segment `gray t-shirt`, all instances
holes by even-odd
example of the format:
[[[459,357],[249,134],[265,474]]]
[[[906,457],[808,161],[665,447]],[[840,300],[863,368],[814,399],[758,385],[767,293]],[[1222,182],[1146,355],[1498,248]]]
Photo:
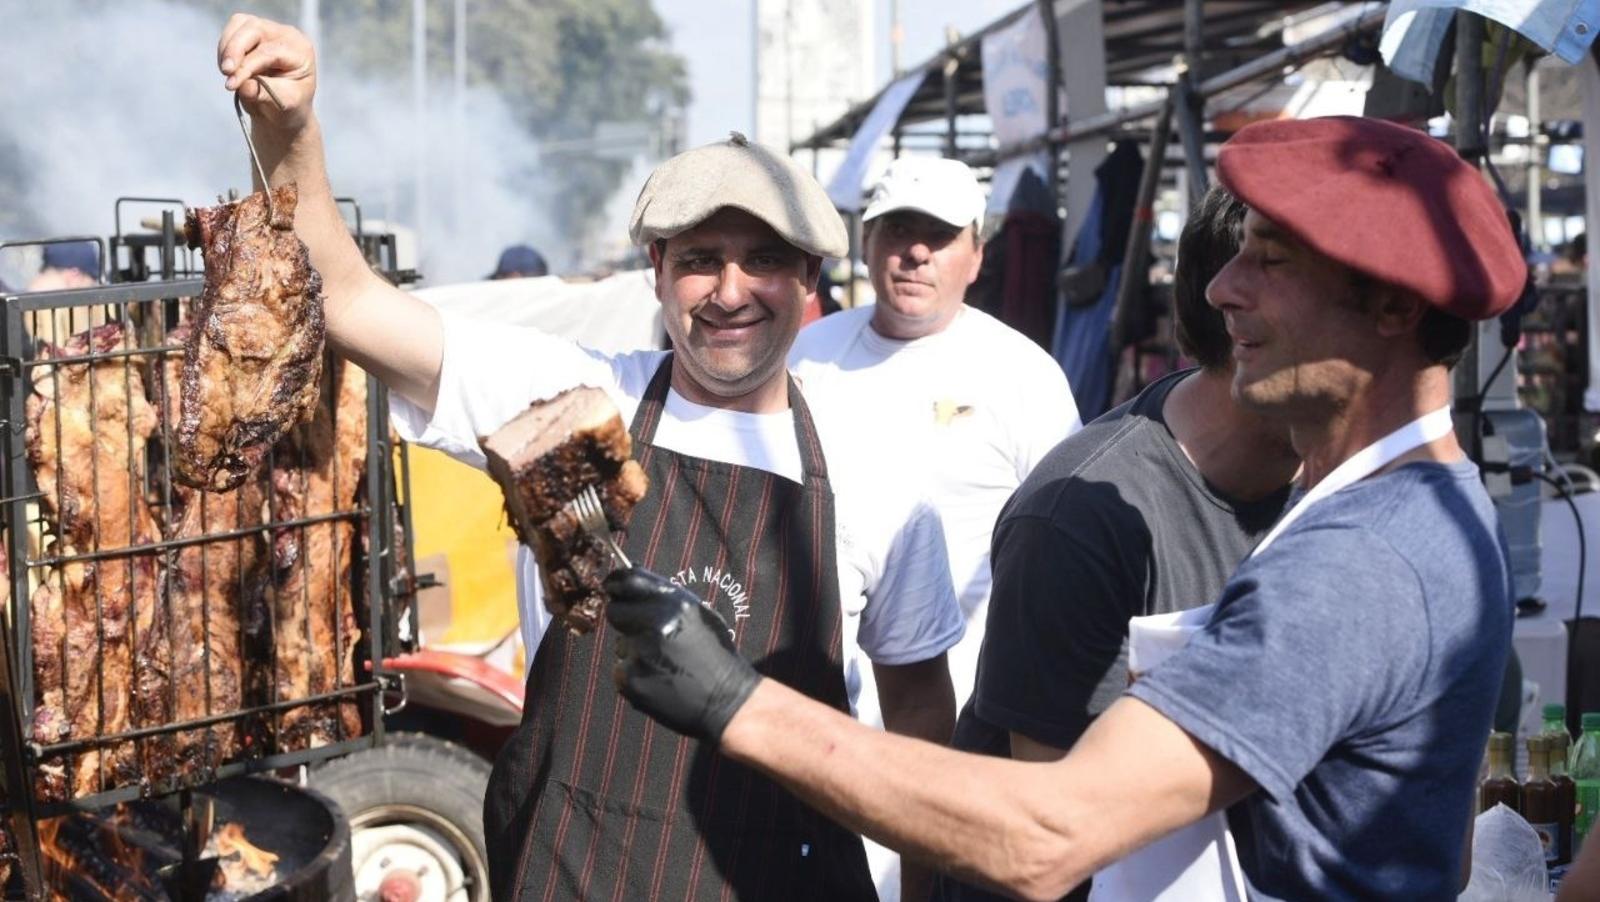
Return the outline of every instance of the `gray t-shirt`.
[[[1245,562],[1228,582],[1211,622],[1181,651],[1134,683],[1128,693],[1146,702],[1252,777],[1261,788],[1227,811],[1254,899],[1454,899],[1475,781],[1511,641],[1512,602],[1503,536],[1475,466],[1466,461],[1450,465],[1414,463],[1359,482],[1314,505],[1261,554]]]
[[[1129,618],[1196,607],[1214,602],[1233,569],[1279,517],[1288,497],[1288,488],[1248,504],[1225,497],[1207,483],[1173,438],[1161,414],[1169,392],[1193,370],[1169,375],[1059,444],[1026,479],[1002,513],[993,540],[994,588],[974,699],[963,714],[956,747],[1005,755],[1007,730],[1062,749],[1072,746],[1095,716],[1103,711],[1127,689],[1127,628]]]

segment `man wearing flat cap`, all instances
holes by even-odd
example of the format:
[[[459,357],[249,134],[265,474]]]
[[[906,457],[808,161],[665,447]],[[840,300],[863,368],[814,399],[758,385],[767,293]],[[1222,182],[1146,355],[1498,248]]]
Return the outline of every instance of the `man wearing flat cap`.
[[[909,693],[892,701],[907,717],[892,727],[925,736],[924,723],[949,725],[954,703],[943,655],[963,633],[936,515],[891,473],[863,475],[848,440],[820,439],[815,417],[786,369],[786,357],[824,258],[847,253],[846,229],[819,185],[791,161],[740,136],[681,154],[658,167],[639,194],[629,230],[648,252],[673,349],[605,356],[534,330],[447,316],[371,275],[340,222],[327,184],[318,125],[311,109],[315,70],[312,45],[293,27],[235,15],[219,43],[219,66],[251,110],[268,181],[300,184],[296,226],[324,280],[329,344],[382,379],[392,389],[392,419],[403,436],[483,467],[478,441],[538,400],[583,383],[605,389],[622,413],[651,486],[620,540],[627,555],[726,620],[719,638],[768,676],[848,718],[862,688],[858,647],[885,684]],[[609,675],[618,643],[605,625],[586,637],[545,628],[532,660],[522,722],[503,749],[487,788],[484,823],[494,899],[561,900],[873,899],[874,894],[860,837],[811,809],[772,779],[654,723],[618,698]],[[522,549],[518,590],[528,591],[533,561]],[[269,76],[279,103],[264,102],[255,75]],[[909,667],[920,679],[894,679]]]
[[[839,821],[909,855],[971,880],[1032,899],[1053,899],[1120,857],[1216,812],[1225,812],[1246,886],[1215,886],[1212,898],[1289,899],[1454,899],[1479,763],[1510,645],[1511,595],[1502,539],[1491,502],[1452,433],[1449,368],[1468,343],[1472,321],[1503,312],[1522,292],[1527,271],[1501,207],[1480,175],[1445,145],[1419,132],[1372,119],[1333,118],[1253,124],[1222,147],[1219,180],[1248,206],[1242,247],[1207,291],[1233,339],[1233,393],[1240,404],[1285,423],[1304,465],[1291,508],[1234,573],[1185,644],[1137,677],[1058,762],[1034,763],[978,757],[868,730],[755,673],[723,642],[715,614],[640,570],[612,576],[607,617],[629,639],[617,668],[618,685],[633,704],[681,730],[716,741],[727,757],[769,773]]]

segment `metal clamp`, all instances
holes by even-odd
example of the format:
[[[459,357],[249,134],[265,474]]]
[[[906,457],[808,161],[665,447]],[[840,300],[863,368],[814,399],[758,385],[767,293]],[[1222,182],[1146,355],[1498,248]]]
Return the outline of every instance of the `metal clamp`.
[[[414,595],[423,590],[442,586],[445,584],[434,574],[430,572],[420,574],[400,573],[392,577],[389,582],[390,593],[400,596]]]
[[[384,686],[380,691],[384,699],[382,711],[384,716],[391,716],[404,710],[408,703],[408,693],[405,673],[382,672],[375,674],[375,679]],[[387,697],[392,693],[398,693],[399,701],[395,706],[389,707],[387,703]]]

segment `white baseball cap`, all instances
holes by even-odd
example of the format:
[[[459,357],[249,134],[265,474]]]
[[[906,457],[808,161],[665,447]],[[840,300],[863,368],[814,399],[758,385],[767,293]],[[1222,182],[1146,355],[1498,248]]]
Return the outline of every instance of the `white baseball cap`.
[[[873,190],[868,206],[863,215],[864,222],[894,211],[909,209],[924,213],[958,228],[982,222],[987,206],[986,194],[970,167],[959,161],[945,158],[908,156],[894,160]]]

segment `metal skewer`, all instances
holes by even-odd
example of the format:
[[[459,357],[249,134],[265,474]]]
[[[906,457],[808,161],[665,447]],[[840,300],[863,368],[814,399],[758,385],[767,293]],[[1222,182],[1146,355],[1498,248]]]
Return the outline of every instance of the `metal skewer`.
[[[246,115],[243,109],[241,98],[237,90],[234,95],[236,112],[252,162],[266,197],[269,224],[276,222],[276,213],[271,190],[252,139]],[[263,77],[255,75],[254,80],[280,110],[284,107]]]

